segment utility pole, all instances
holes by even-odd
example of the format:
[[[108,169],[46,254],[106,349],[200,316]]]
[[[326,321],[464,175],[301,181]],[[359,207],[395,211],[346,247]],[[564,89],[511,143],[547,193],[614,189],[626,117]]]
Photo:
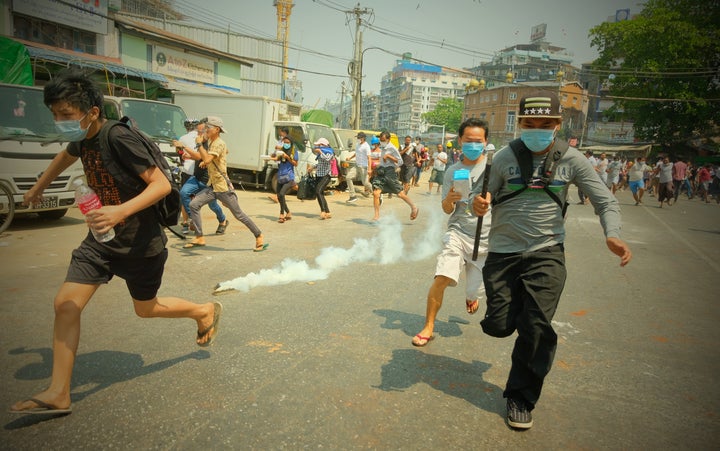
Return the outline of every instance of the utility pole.
[[[291,13],[293,6],[293,0],[274,0],[273,5],[277,10],[277,39],[282,42],[283,48],[282,93],[283,93],[282,98],[285,99],[285,84],[288,78],[288,60],[289,38],[289,25]]]
[[[352,84],[352,100],[351,125],[353,129],[360,129],[361,105],[361,98],[362,94],[361,90],[362,76],[362,33],[360,28],[362,23],[362,15],[370,14],[373,10],[366,8],[360,8],[359,2],[353,10],[348,12],[354,14],[356,18],[356,36],[354,50],[354,57],[349,66],[349,72]]]
[[[340,109],[340,115],[339,128],[345,128],[345,123],[344,118],[345,114],[344,110],[345,88],[345,81],[341,81],[341,88]]]

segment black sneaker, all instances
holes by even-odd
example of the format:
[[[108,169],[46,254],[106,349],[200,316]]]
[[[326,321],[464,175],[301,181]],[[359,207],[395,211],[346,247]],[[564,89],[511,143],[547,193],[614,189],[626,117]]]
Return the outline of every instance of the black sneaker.
[[[533,422],[530,408],[527,402],[521,398],[507,398],[507,415],[508,425],[513,428],[522,429],[528,429],[533,426]]]
[[[226,219],[223,223],[219,223],[218,227],[216,230],[216,234],[224,234],[229,223],[229,220]]]
[[[357,201],[359,199],[355,196],[350,197],[347,201],[347,203],[353,203]]]

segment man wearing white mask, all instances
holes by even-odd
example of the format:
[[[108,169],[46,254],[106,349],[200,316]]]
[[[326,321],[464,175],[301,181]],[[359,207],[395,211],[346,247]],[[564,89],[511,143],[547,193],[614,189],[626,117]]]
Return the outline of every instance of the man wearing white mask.
[[[555,136],[562,126],[561,107],[556,93],[551,91],[536,91],[521,99],[518,112],[520,137],[496,153],[490,172],[487,196],[475,195],[472,201],[473,212],[478,216],[487,214],[492,199],[492,221],[488,241],[488,253],[483,271],[487,300],[487,311],[481,323],[484,332],[494,337],[507,337],[518,331],[512,355],[512,365],[503,395],[507,400],[507,422],[511,428],[529,429],[533,424],[531,412],[539,399],[545,377],[549,373],[557,346],[557,336],[551,323],[566,281],[564,249],[565,234],[564,217],[569,186],[575,183],[589,198],[600,218],[608,249],[620,258],[620,265],[624,266],[631,260],[632,254],[627,244],[620,239],[621,219],[618,201],[602,182],[588,160],[577,150]]]

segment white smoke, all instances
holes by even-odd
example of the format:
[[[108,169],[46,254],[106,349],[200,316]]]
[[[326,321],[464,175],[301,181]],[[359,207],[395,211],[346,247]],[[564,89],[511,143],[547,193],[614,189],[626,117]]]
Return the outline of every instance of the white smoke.
[[[428,219],[426,228],[411,241],[411,245],[406,248],[402,235],[403,225],[394,215],[383,216],[377,223],[378,233],[368,239],[356,238],[352,247],[345,249],[331,246],[321,249],[312,268],[306,261],[287,258],[274,268],[260,270],[232,280],[219,283],[215,289],[215,293],[231,290],[247,292],[256,287],[281,285],[293,282],[309,282],[327,279],[333,271],[355,263],[376,262],[386,265],[407,261],[418,261],[435,255],[441,249],[442,235],[446,226],[447,217],[437,206],[433,208],[424,207],[423,211],[427,212]]]

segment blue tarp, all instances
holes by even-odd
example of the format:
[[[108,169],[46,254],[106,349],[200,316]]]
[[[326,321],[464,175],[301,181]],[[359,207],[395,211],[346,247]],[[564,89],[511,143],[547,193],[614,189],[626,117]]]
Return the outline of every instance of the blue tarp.
[[[113,73],[117,76],[127,76],[140,78],[162,82],[168,82],[167,78],[163,75],[157,73],[144,71],[113,63],[93,59],[88,55],[87,59],[80,56],[72,55],[31,46],[26,46],[29,53],[32,58],[38,58],[46,60],[64,63],[69,63],[78,66],[106,70]]]

